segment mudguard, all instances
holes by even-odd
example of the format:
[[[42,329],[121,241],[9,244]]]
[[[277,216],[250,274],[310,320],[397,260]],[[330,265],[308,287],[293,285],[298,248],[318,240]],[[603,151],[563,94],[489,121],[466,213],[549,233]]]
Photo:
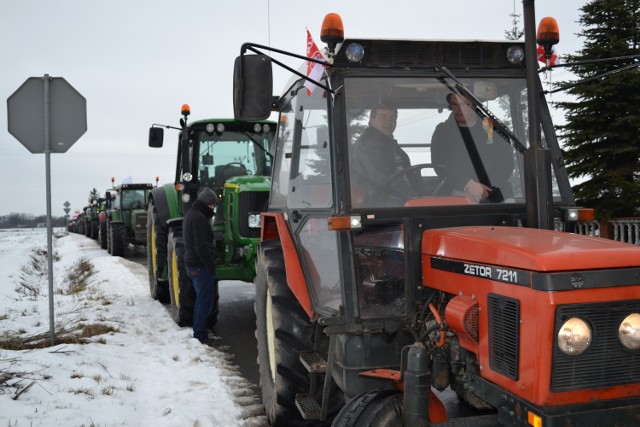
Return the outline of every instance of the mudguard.
[[[274,239],[279,239],[281,242],[284,258],[287,281],[289,287],[301,306],[305,311],[311,320],[314,316],[313,309],[306,279],[305,278],[299,256],[296,250],[296,246],[286,223],[283,213],[263,213],[262,218],[262,232],[261,240]]]

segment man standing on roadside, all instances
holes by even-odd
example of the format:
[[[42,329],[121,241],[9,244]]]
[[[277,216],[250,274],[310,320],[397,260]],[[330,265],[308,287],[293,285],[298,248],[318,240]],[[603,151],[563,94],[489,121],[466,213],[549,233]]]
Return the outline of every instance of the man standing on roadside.
[[[193,325],[194,337],[204,344],[209,344],[208,331],[208,320],[214,308],[216,288],[216,252],[211,220],[214,214],[214,209],[218,199],[216,193],[206,186],[201,192],[183,219],[184,242],[185,248],[185,265],[187,273],[192,282],[196,295],[193,313]]]

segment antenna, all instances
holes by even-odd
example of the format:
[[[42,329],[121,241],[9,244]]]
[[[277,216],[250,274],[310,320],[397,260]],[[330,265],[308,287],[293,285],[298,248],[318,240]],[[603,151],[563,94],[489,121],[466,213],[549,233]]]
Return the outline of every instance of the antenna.
[[[267,18],[268,28],[268,46],[271,46],[270,37],[270,0],[267,0],[267,12],[268,20]]]

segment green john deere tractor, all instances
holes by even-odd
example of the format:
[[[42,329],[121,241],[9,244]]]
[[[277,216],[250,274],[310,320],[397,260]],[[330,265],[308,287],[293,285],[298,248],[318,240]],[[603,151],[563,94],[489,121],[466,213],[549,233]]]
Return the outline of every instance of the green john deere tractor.
[[[94,198],[89,205],[84,208],[84,214],[83,218],[84,222],[84,235],[93,239],[98,240],[99,228],[98,216],[99,210],[99,201]]]
[[[255,259],[257,244],[260,237],[260,214],[264,209],[268,200],[271,181],[272,156],[270,150],[274,139],[275,123],[269,121],[249,122],[230,119],[214,119],[202,120],[187,124],[189,109],[186,105],[182,108],[181,128],[154,125],[150,128],[149,147],[162,147],[165,128],[180,130],[175,181],[154,189],[149,196],[147,235],[147,251],[151,297],[171,304],[172,317],[180,325],[191,325],[195,295],[184,265],[184,247],[182,235],[182,218],[203,187],[209,187],[217,193],[219,199],[212,225],[218,256],[216,268],[217,280],[235,280],[251,282],[255,274]],[[209,320],[210,327],[217,321],[218,302],[216,281],[216,298],[214,311]]]
[[[110,200],[110,206],[106,211],[106,231],[107,251],[114,256],[125,257],[125,249],[129,244],[146,245],[147,205],[149,193],[154,187],[149,183],[135,183],[131,184],[123,184],[106,192],[106,199]]]

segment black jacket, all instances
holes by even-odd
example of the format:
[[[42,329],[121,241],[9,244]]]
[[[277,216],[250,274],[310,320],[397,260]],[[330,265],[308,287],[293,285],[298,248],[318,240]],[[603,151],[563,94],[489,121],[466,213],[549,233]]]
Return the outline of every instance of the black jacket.
[[[367,127],[352,147],[350,165],[352,178],[364,182],[368,181],[370,186],[377,187],[374,191],[389,190],[379,187],[392,175],[411,166],[409,157],[399,145],[396,140],[371,127]],[[410,175],[402,175],[388,183],[394,190],[406,197],[413,197],[418,194],[414,176]]]
[[[183,236],[185,248],[185,265],[190,268],[203,267],[209,270],[215,271],[216,257],[216,251],[213,232],[210,220],[213,217],[214,211],[197,198],[183,219]]]
[[[441,177],[446,177],[445,192],[462,191],[470,179],[479,180],[458,126],[452,114],[448,119],[437,126],[432,137],[431,151],[432,155],[432,163],[443,166],[445,168],[435,168],[437,174]],[[497,132],[493,132],[493,141],[489,140],[480,120],[469,130],[492,185],[499,187],[505,198],[513,197],[513,188],[508,181],[514,170],[514,160],[513,149]]]

